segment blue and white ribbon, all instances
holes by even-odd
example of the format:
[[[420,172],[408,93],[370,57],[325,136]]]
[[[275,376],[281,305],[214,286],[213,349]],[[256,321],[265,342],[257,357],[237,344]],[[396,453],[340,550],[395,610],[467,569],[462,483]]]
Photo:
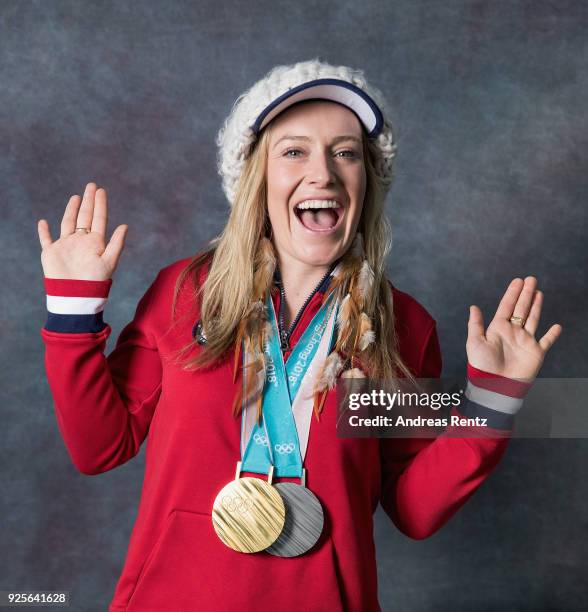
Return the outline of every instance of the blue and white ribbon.
[[[272,331],[264,346],[267,367],[263,393],[263,414],[261,427],[257,422],[254,406],[243,403],[241,438],[241,451],[242,471],[263,474],[267,474],[272,463],[275,476],[300,477],[307,448],[314,401],[313,391],[320,368],[331,350],[334,328],[338,310],[338,303],[334,303],[334,293],[330,295],[310,323],[285,363],[281,352],[276,313],[268,291],[267,305]],[[243,352],[244,368],[253,360],[243,341]]]

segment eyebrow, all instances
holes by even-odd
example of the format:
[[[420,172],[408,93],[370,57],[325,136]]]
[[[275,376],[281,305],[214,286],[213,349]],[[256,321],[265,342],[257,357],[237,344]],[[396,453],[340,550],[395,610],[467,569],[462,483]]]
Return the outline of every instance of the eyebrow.
[[[284,135],[274,143],[272,149],[276,147],[279,143],[285,140],[295,140],[308,141],[312,140],[307,136],[291,135]],[[342,141],[348,141],[350,140],[360,144],[362,143],[361,139],[353,135],[341,135],[333,138],[332,144],[336,144]]]

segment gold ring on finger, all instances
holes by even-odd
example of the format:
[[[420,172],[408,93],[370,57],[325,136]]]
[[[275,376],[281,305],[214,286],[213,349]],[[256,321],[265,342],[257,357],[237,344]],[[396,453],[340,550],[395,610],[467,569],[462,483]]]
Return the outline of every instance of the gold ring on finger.
[[[76,232],[80,230],[86,231],[85,232],[86,234],[90,232],[91,231],[87,228],[83,227],[76,227],[75,230]]]
[[[524,327],[525,323],[525,321],[523,317],[515,316],[511,316],[509,320],[513,323],[519,325],[519,323],[521,327]]]

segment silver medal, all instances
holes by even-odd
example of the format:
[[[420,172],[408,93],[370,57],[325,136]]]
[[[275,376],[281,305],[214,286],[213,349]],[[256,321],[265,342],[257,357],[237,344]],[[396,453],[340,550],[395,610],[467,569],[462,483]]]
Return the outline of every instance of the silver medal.
[[[274,484],[284,502],[286,513],[284,526],[280,534],[271,546],[265,549],[270,554],[282,557],[293,557],[304,554],[314,546],[322,531],[324,523],[324,517],[321,504],[317,497],[305,486],[305,468],[303,474],[301,484],[290,482],[283,482]]]

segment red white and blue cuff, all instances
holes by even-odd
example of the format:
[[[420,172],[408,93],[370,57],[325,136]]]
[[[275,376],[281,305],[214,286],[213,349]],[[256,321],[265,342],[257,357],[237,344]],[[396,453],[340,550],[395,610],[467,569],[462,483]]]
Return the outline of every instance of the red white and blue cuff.
[[[525,396],[531,387],[532,383],[505,377],[480,370],[468,363],[467,368],[467,383],[464,398],[457,410],[462,416],[470,418],[479,417],[485,419],[488,427],[495,429],[509,430],[513,428],[515,417],[522,405]]]
[[[112,283],[112,278],[102,281],[70,279],[57,279],[44,277],[44,281],[47,298],[47,319],[44,328],[50,331],[65,333],[96,333],[102,331],[107,325],[103,320],[103,311],[106,304]]]

